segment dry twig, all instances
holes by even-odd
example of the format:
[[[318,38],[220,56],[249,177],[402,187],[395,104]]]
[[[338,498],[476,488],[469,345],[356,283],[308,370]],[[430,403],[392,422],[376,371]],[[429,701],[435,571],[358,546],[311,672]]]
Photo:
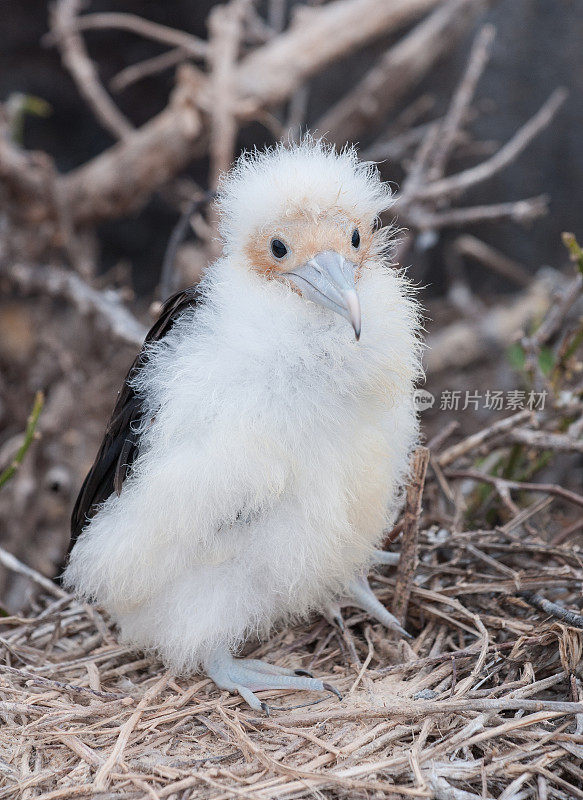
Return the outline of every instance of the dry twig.
[[[399,621],[401,625],[405,624],[412,583],[418,563],[418,540],[419,522],[426,471],[429,460],[429,450],[424,447],[418,447],[412,456],[410,481],[407,486],[401,553],[397,573],[395,591],[392,608],[392,612]]]

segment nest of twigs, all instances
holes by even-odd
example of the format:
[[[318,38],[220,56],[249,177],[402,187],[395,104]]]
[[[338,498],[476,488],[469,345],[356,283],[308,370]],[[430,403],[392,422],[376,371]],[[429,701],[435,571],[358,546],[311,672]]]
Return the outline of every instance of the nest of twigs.
[[[546,531],[549,504],[563,499],[541,494],[505,523],[489,530],[460,530],[458,500],[450,505],[450,516],[433,525],[430,517],[443,514],[438,496],[444,494],[430,466],[423,513],[411,526],[405,509],[403,538],[418,538],[418,568],[406,588],[410,593],[407,624],[414,637],[410,642],[388,633],[361,613],[346,617],[344,632],[320,618],[309,627],[283,631],[265,643],[252,646],[253,655],[278,664],[309,669],[331,681],[344,695],[343,700],[280,691],[261,694],[271,705],[271,717],[257,717],[238,696],[222,693],[205,677],[178,677],[166,672],[159,662],[117,644],[115,632],[97,610],[81,605],[56,587],[43,596],[29,618],[5,618],[2,627],[3,664],[0,668],[0,745],[3,788],[0,797],[68,798],[89,796],[135,798],[230,798],[369,797],[504,798],[583,797],[583,706],[578,672],[583,646],[583,619],[577,612],[583,575],[580,550],[566,543],[550,545]],[[377,595],[390,608],[397,584],[410,570],[383,569],[371,578]],[[463,464],[476,437],[456,446]],[[434,466],[452,451],[431,454]],[[466,509],[472,493],[464,492]]]

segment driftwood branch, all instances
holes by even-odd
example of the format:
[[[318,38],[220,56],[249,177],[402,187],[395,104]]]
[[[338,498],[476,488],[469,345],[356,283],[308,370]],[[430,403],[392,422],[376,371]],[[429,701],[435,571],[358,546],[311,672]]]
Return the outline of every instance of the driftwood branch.
[[[119,110],[100,83],[95,66],[89,57],[83,39],[78,32],[78,15],[82,7],[82,0],[59,0],[51,6],[50,21],[52,36],[60,49],[63,63],[73,78],[80,93],[85,99],[99,121],[115,138],[125,138],[132,132],[133,126]]]
[[[446,165],[473,98],[479,80],[486,66],[495,34],[494,26],[486,25],[480,30],[473,44],[465,74],[452,98],[449,109],[440,127],[440,137],[432,159],[431,167],[428,173],[429,180],[436,180],[444,174]]]
[[[83,224],[121,216],[141,207],[152,193],[180,171],[194,158],[204,152],[206,145],[205,123],[199,107],[207,79],[190,65],[183,65],[178,72],[177,86],[167,108],[127,138],[78,169],[59,179],[59,185],[70,209],[73,223]],[[436,4],[439,0],[336,0],[322,7],[299,9],[289,30],[255,50],[239,62],[233,78],[238,101],[238,114],[253,116],[262,108],[284,101],[308,78],[335,60],[406,23]]]
[[[220,175],[228,170],[233,160],[238,128],[238,124],[236,115],[238,98],[235,92],[234,75],[242,34],[243,19],[248,3],[243,0],[232,0],[230,4],[216,6],[210,13],[208,22],[210,41],[208,58],[211,74],[205,91],[210,119],[209,144],[209,153],[211,162],[210,173],[210,186],[215,190]]]
[[[15,264],[4,268],[3,275],[20,291],[26,293],[34,293],[38,292],[51,297],[57,297],[66,299],[74,304],[82,315],[95,314],[103,321],[115,336],[134,346],[141,346],[147,330],[124,306],[117,292],[110,290],[101,291],[92,287],[77,274],[58,267],[48,266],[38,267],[22,264]]]
[[[146,38],[166,44],[184,51],[194,58],[205,59],[208,53],[208,44],[203,40],[191,34],[152,22],[134,14],[112,12],[114,13],[98,13],[88,14],[77,18],[75,26],[77,31],[88,30],[102,30],[113,29],[124,30]]]
[[[434,11],[432,15],[417,25],[411,32],[385,53],[377,63],[357,85],[340,101],[318,120],[315,127],[333,141],[342,144],[346,141],[355,141],[372,126],[382,121],[402,97],[425,76],[431,67],[450,50],[454,42],[463,36],[487,4],[484,0],[451,0],[447,4]]]
[[[470,187],[488,179],[506,167],[516,159],[541,131],[548,126],[568,96],[566,89],[560,88],[555,90],[539,110],[495,155],[478,165],[462,172],[418,188],[416,195],[417,200],[426,200],[446,196],[459,195]]]

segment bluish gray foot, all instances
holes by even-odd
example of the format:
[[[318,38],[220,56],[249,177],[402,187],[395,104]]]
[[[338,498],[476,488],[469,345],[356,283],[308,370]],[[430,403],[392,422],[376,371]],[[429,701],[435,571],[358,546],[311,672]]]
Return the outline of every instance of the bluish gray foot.
[[[400,553],[378,550],[374,550],[371,562],[371,566],[380,565],[396,566],[399,562],[400,558]]]
[[[327,618],[338,624],[341,630],[345,627],[340,608],[347,606],[358,607],[389,629],[395,631],[408,638],[412,638],[410,634],[402,627],[396,618],[382,605],[373,592],[365,576],[354,580],[349,584],[347,594],[329,605],[326,611]]]
[[[290,689],[331,692],[341,699],[340,693],[331,685],[313,677],[306,670],[294,670],[275,666],[256,659],[236,659],[228,652],[222,651],[214,654],[209,660],[206,666],[206,673],[219,688],[238,692],[252,709],[269,714],[269,706],[264,702],[259,700],[254,693],[258,691],[277,689]]]

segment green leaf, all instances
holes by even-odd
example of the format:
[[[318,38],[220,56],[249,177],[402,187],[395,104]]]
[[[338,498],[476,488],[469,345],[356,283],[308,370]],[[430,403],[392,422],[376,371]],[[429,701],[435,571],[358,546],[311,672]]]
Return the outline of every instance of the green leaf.
[[[544,376],[549,376],[551,372],[555,365],[555,360],[553,351],[549,348],[542,347],[538,355],[538,364]]]
[[[574,234],[567,232],[562,232],[562,241],[569,251],[571,260],[575,262],[580,273],[583,274],[583,250],[579,244]]]
[[[526,360],[525,352],[520,343],[516,342],[507,349],[507,358],[512,368],[518,371],[524,371]]]

